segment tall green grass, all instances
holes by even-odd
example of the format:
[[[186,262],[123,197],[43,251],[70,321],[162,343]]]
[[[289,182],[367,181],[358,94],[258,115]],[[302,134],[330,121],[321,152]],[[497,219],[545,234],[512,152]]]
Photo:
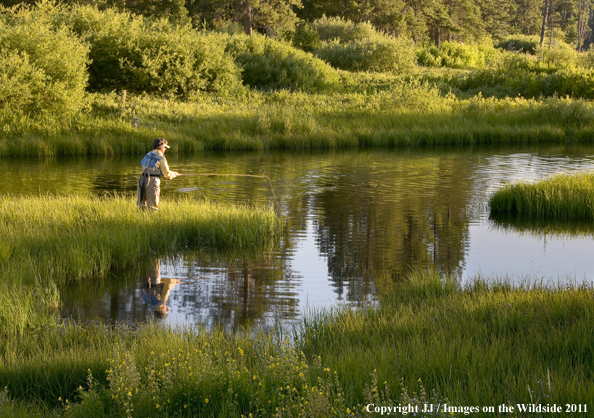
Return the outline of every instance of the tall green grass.
[[[495,193],[490,199],[489,204],[492,212],[512,212],[540,217],[567,218],[574,218],[590,220],[594,218],[594,173],[581,173],[572,175],[564,174],[559,174],[535,183],[520,182],[506,185]]]
[[[271,245],[280,232],[281,225],[273,210],[200,202],[188,198],[162,202],[158,214],[138,210],[132,196],[35,196],[25,197],[0,195],[0,267],[2,274],[0,293],[0,335],[21,335],[28,330],[51,325],[53,316],[48,315],[48,309],[56,308],[60,304],[58,286],[74,281],[97,280],[107,275],[111,269],[130,265],[153,254],[166,254],[188,245],[228,245],[240,247]]]
[[[590,404],[594,399],[592,337],[594,314],[591,288],[577,285],[548,287],[529,283],[515,287],[504,280],[489,282],[479,279],[464,287],[433,273],[413,273],[391,288],[382,290],[381,306],[358,310],[340,309],[307,313],[296,334],[227,333],[202,329],[177,331],[153,325],[133,329],[77,328],[49,329],[0,342],[3,361],[0,370],[0,386],[9,385],[6,395],[21,402],[7,405],[16,410],[21,403],[35,401],[40,411],[57,407],[59,416],[103,417],[214,416],[293,417],[370,416],[364,409],[369,402],[379,406],[432,403],[468,406],[525,403]],[[433,414],[430,416],[466,416],[462,414]]]
[[[442,97],[438,89],[427,84],[403,81],[394,77],[368,74],[354,75],[345,74],[343,78],[345,90],[341,92],[314,94],[299,92],[253,92],[243,98],[223,98],[207,95],[198,101],[184,102],[129,94],[126,98],[116,94],[94,95],[89,98],[90,113],[81,115],[66,126],[48,119],[17,118],[4,125],[0,138],[0,157],[101,154],[146,153],[154,137],[166,137],[172,145],[172,152],[198,152],[209,149],[333,148],[360,146],[415,146],[492,143],[544,142],[574,140],[590,140],[594,131],[594,105],[588,101],[565,98],[527,99],[500,99],[477,97],[461,100],[452,96]]]
[[[488,283],[483,280],[477,280],[464,288],[435,274],[417,274],[412,275],[384,296],[378,309],[358,310],[338,309],[331,313],[320,312],[310,315],[304,323],[299,342],[306,355],[320,355],[329,369],[336,370],[346,387],[345,396],[353,403],[364,402],[365,381],[371,369],[377,369],[379,382],[386,382],[389,387],[397,386],[400,378],[410,390],[420,391],[419,380],[455,405],[488,405],[538,402],[547,403],[591,403],[594,398],[592,351],[594,341],[589,331],[594,319],[591,288],[575,286],[547,286],[526,284],[515,287],[505,280]]]

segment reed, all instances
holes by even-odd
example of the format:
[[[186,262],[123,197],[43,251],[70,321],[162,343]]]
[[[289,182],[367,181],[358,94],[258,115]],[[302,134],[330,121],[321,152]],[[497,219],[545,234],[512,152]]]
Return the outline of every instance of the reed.
[[[495,193],[490,199],[489,204],[492,212],[509,212],[541,217],[585,219],[594,219],[594,173],[580,173],[571,175],[567,174],[559,174],[538,182],[532,183],[520,182],[506,185]]]

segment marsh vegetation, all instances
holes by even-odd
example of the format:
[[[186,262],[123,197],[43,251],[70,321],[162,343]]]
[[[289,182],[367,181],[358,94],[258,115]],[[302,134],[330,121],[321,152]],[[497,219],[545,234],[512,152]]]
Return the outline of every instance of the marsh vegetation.
[[[491,198],[489,203],[492,212],[507,212],[533,216],[537,218],[570,218],[581,219],[589,221],[594,218],[593,206],[594,202],[594,173],[588,172],[570,175],[560,174],[535,183],[520,182],[509,184],[496,192]]]
[[[58,320],[54,310],[60,303],[60,285],[102,279],[114,269],[136,263],[144,257],[172,253],[185,245],[271,248],[283,227],[273,210],[176,199],[164,203],[157,216],[136,210],[131,196],[41,195],[29,197],[6,195],[0,197],[0,306],[0,414],[4,416],[259,416],[367,416],[365,405],[417,404],[450,402],[461,405],[538,403],[587,403],[594,399],[592,351],[593,290],[586,285],[511,285],[506,277],[490,282],[480,277],[463,287],[449,275],[430,270],[398,272],[399,281],[378,280],[379,307],[308,312],[295,333],[250,334],[241,329],[232,334],[202,329],[174,330],[151,324],[132,328],[76,325]],[[36,6],[0,10],[0,157],[141,154],[155,137],[167,137],[174,153],[279,148],[325,148],[580,141],[591,140],[594,129],[593,52],[582,53],[560,40],[545,45],[529,36],[500,37],[496,42],[469,35],[474,43],[440,42],[432,46],[421,36],[412,38],[384,31],[380,22],[354,22],[322,16],[293,31],[293,36],[243,35],[229,21],[198,30],[184,16],[142,16],[116,8],[43,2]],[[492,207],[534,214],[591,218],[591,178],[563,176],[536,186],[511,186],[492,199]],[[442,218],[450,221],[451,207],[437,193]],[[344,226],[330,221],[327,230]]]

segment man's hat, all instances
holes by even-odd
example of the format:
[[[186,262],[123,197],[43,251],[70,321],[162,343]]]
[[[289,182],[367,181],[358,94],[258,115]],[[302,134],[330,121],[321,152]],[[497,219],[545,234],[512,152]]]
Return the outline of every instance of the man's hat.
[[[162,147],[169,148],[171,147],[167,145],[167,140],[162,138],[156,138],[153,142],[153,149],[156,149]]]

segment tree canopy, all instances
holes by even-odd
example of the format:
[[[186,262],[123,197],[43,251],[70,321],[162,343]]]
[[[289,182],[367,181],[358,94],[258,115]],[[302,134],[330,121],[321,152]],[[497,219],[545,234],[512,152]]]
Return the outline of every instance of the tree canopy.
[[[356,23],[369,22],[380,31],[393,36],[407,36],[417,44],[439,44],[444,41],[474,42],[486,37],[499,40],[511,35],[539,35],[541,44],[559,40],[572,44],[577,50],[584,50],[594,41],[592,0],[329,0],[64,0],[63,3],[93,4],[103,8],[113,7],[153,18],[164,18],[181,25],[192,23],[195,27],[249,33],[255,31],[274,37],[291,38],[299,26],[323,17],[336,17]],[[0,4],[6,7],[17,7],[21,2],[30,4],[45,0],[0,0]]]

